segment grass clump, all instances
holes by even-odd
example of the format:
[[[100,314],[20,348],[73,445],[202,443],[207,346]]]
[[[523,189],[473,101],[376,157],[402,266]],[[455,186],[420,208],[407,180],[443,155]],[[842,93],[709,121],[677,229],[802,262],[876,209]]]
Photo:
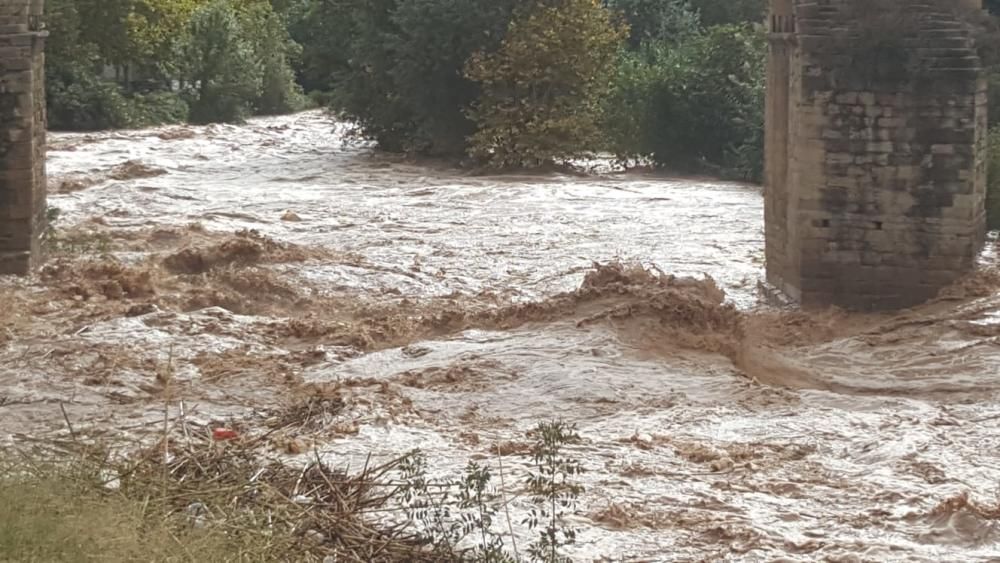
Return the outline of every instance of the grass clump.
[[[367,468],[351,477],[318,461],[293,466],[261,456],[262,439],[223,444],[193,436],[188,440],[174,440],[137,453],[122,461],[112,461],[106,453],[34,454],[0,463],[0,500],[7,509],[0,513],[0,561],[60,563],[87,561],[115,562],[146,561],[192,562],[321,561],[330,556],[339,561],[431,561],[421,543],[401,525],[370,523],[368,514],[380,511],[393,496],[393,486],[381,479],[398,465],[398,461]]]
[[[560,422],[540,424],[534,432],[533,469],[505,482],[502,460],[498,455],[499,472],[471,461],[460,477],[431,481],[425,458],[418,450],[377,466],[369,464],[353,475],[330,468],[319,454],[304,454],[293,462],[267,455],[276,432],[305,426],[316,414],[311,408],[301,419],[252,437],[242,431],[199,427],[183,421],[165,425],[161,441],[146,448],[131,448],[129,455],[112,455],[110,447],[83,446],[84,436],[69,429],[74,441],[27,453],[9,447],[0,460],[0,562],[129,562],[133,561],[214,562],[296,561],[521,563],[569,561],[564,552],[576,539],[565,518],[583,489],[574,480],[583,468],[565,452],[565,446],[579,440],[573,427]],[[532,508],[520,523],[537,538],[518,550],[509,503],[517,497],[528,497]],[[505,487],[520,482],[519,491]]]
[[[163,505],[151,498],[136,498],[100,486],[100,478],[91,466],[65,462],[54,462],[25,464],[7,461],[2,466],[3,474],[0,478],[0,502],[5,508],[0,514],[0,561],[54,563],[150,561],[204,562],[227,561],[263,561],[268,559],[258,549],[264,546],[262,541],[246,541],[247,537],[231,536],[219,530],[203,529],[187,526],[176,518],[165,518],[156,508]]]

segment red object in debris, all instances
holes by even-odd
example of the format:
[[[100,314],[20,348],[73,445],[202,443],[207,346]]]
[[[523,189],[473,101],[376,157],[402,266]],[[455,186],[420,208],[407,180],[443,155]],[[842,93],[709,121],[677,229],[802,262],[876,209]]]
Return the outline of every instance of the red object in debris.
[[[236,439],[238,436],[237,432],[235,431],[223,428],[217,428],[213,430],[213,439],[219,441],[224,441]]]

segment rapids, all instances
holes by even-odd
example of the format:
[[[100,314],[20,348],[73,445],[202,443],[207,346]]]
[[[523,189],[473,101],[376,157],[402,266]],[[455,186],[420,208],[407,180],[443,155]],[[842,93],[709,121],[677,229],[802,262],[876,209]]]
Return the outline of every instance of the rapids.
[[[834,310],[809,314],[764,306],[758,288],[763,275],[762,195],[756,186],[632,173],[485,176],[378,154],[319,112],[254,120],[246,124],[50,136],[50,204],[60,209],[56,255],[34,280],[0,280],[0,445],[68,435],[63,409],[79,435],[140,437],[183,406],[185,416],[210,422],[267,410],[303,386],[331,387],[347,404],[334,425],[306,437],[334,463],[357,466],[370,454],[390,456],[421,447],[438,475],[456,475],[470,458],[495,465],[498,444],[509,480],[528,466],[526,433],[540,420],[559,418],[576,423],[584,442],[570,450],[584,463],[586,491],[572,520],[580,534],[570,553],[578,561],[1000,561],[995,491],[1000,479],[1000,301],[992,251],[984,254],[982,271],[927,305],[894,315],[850,315]]]

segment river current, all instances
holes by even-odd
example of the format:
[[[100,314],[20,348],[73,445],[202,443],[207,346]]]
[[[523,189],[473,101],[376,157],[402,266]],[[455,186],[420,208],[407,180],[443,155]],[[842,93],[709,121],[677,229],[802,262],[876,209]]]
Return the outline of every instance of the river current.
[[[331,425],[307,436],[332,463],[358,467],[368,455],[387,458],[420,447],[439,476],[456,476],[470,459],[495,467],[499,448],[509,480],[529,467],[528,434],[540,420],[562,419],[576,424],[583,441],[569,450],[584,466],[584,492],[570,520],[580,533],[569,554],[581,561],[1000,561],[997,487],[1000,482],[1000,302],[991,241],[980,272],[930,304],[896,314],[870,315],[773,309],[763,302],[763,200],[758,186],[600,169],[591,174],[485,175],[378,154],[323,113],[312,112],[230,125],[50,136],[50,205],[59,209],[56,255],[35,279],[0,281],[0,443],[67,434],[66,417],[78,434],[138,436],[184,406],[187,416],[210,424],[266,411],[302,388],[330,387],[345,404]]]

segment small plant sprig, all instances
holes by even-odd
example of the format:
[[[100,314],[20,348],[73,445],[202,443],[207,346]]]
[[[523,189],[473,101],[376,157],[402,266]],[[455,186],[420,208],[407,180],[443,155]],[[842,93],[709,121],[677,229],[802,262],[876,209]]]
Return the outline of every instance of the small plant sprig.
[[[575,425],[555,421],[539,424],[534,432],[536,440],[532,450],[533,469],[524,480],[528,496],[533,506],[523,522],[529,529],[538,532],[538,538],[529,546],[525,559],[518,555],[513,530],[509,528],[510,546],[514,548],[514,555],[508,553],[507,534],[494,530],[495,518],[501,509],[506,509],[502,492],[493,483],[493,474],[489,467],[470,461],[466,466],[461,480],[435,482],[427,478],[427,458],[418,450],[409,453],[398,465],[403,480],[398,491],[409,522],[420,526],[421,540],[443,561],[464,561],[478,563],[518,563],[525,561],[548,563],[564,563],[572,561],[560,551],[576,541],[576,531],[567,525],[566,515],[574,509],[578,498],[584,488],[573,480],[584,471],[581,463],[565,453],[565,446],[580,441]]]
[[[411,522],[419,524],[422,528],[420,532],[422,539],[438,553],[451,553],[453,547],[462,539],[461,524],[452,519],[450,509],[448,505],[450,497],[450,485],[434,483],[427,478],[427,463],[426,456],[418,450],[414,450],[404,457],[399,466],[404,481],[400,491],[406,515]]]
[[[516,559],[512,557],[506,552],[503,536],[493,532],[493,522],[498,511],[501,497],[496,487],[491,484],[493,476],[489,468],[470,461],[466,467],[463,480],[459,484],[459,506],[462,510],[463,531],[467,537],[475,532],[479,533],[478,544],[473,551],[471,560],[482,563],[516,563]]]
[[[529,554],[534,560],[549,563],[572,562],[569,558],[560,553],[560,549],[576,542],[576,531],[568,526],[565,520],[566,513],[574,509],[578,498],[584,488],[572,480],[585,471],[578,461],[564,455],[563,450],[566,445],[579,442],[580,438],[575,426],[559,421],[538,424],[537,431],[537,441],[532,452],[535,469],[525,480],[535,506],[523,522],[531,529],[539,531],[539,537],[529,548]]]

